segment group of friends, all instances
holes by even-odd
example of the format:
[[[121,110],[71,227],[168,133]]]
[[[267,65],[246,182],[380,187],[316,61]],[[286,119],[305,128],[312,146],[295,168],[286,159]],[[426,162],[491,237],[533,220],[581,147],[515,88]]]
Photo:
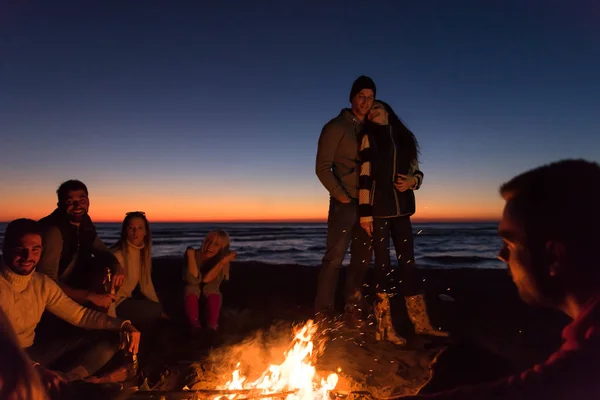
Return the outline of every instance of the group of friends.
[[[499,362],[474,346],[461,344],[447,347],[432,364],[432,377],[417,395],[402,397],[408,399],[600,399],[600,248],[600,166],[596,163],[579,159],[568,159],[535,168],[513,178],[499,188],[505,204],[498,232],[504,243],[497,257],[506,264],[522,300],[531,305],[555,308],[574,320],[563,330],[563,345],[545,361],[517,374],[506,376],[506,371],[491,365],[464,366],[467,353],[479,353],[475,359]],[[424,175],[419,168],[419,148],[417,139],[387,103],[376,98],[376,85],[370,77],[360,75],[352,85],[349,98],[351,108],[345,108],[322,128],[316,160],[316,174],[330,195],[326,249],[319,275],[315,306],[316,318],[328,327],[341,316],[334,305],[339,270],[349,246],[351,257],[347,270],[344,294],[345,304],[341,319],[348,328],[360,328],[367,309],[362,291],[366,271],[374,255],[376,338],[401,345],[407,341],[397,334],[392,324],[389,297],[403,295],[407,313],[418,335],[445,336],[449,334],[432,325],[425,300],[423,282],[415,267],[413,233],[410,218],[415,212],[415,191],[422,186]],[[398,260],[392,264],[390,256],[390,238]],[[470,377],[460,371],[470,371]]]
[[[30,368],[44,386],[46,393],[56,398],[68,382],[81,381],[96,383],[118,382],[132,378],[151,349],[156,330],[168,320],[152,280],[152,242],[150,225],[143,211],[128,212],[123,221],[119,240],[110,248],[101,240],[89,215],[90,200],[87,186],[79,180],[68,180],[57,189],[58,207],[49,215],[38,221],[24,218],[14,220],[7,225],[2,246],[2,261],[0,265],[0,331],[12,337],[20,350],[14,350],[16,358],[20,354],[30,361]],[[237,255],[229,249],[229,234],[219,229],[208,233],[199,249],[188,248],[183,257],[185,312],[191,329],[197,331],[204,329],[212,332],[217,330],[221,303],[220,285],[229,277],[229,264]],[[9,398],[10,386],[0,378],[0,399]],[[123,354],[123,362],[116,361],[114,369],[106,366],[118,354]],[[206,321],[200,321],[200,304],[206,305]],[[46,397],[21,397],[41,399]]]
[[[104,374],[97,374],[121,348],[134,359],[156,325],[168,319],[152,281],[152,243],[149,223],[144,213],[136,211],[125,214],[119,240],[110,248],[100,239],[88,212],[90,204],[88,189],[81,181],[71,180],[59,185],[57,210],[39,221],[20,219],[8,223],[3,241],[0,279],[0,399],[46,399],[58,392],[65,382],[86,379],[92,382],[108,382],[121,379],[132,370],[122,367]],[[316,319],[325,326],[337,317],[335,298],[339,270],[349,246],[352,252],[345,285],[343,321],[348,327],[361,329],[366,307],[362,289],[367,269],[374,254],[376,297],[374,304],[378,338],[403,346],[407,341],[395,332],[391,317],[389,296],[403,294],[408,314],[417,334],[448,337],[448,333],[432,325],[415,263],[411,217],[415,211],[415,191],[422,186],[424,174],[419,168],[417,139],[387,103],[376,99],[376,87],[372,79],[362,75],[352,84],[349,107],[325,125],[320,136],[316,164],[316,174],[330,194],[326,251],[319,274],[315,304]],[[483,383],[445,380],[433,374],[437,391],[427,390],[405,399],[567,399],[600,398],[600,279],[600,165],[584,160],[563,160],[522,173],[501,186],[500,195],[506,201],[498,232],[504,242],[498,257],[505,262],[522,299],[528,304],[555,308],[574,320],[563,331],[564,344],[545,361],[522,372]],[[206,306],[206,329],[217,330],[222,299],[219,286],[229,277],[229,263],[235,259],[227,232],[216,230],[209,233],[199,249],[188,248],[183,256],[185,314],[192,330],[203,328],[199,316],[200,299]],[[389,240],[394,244],[397,262],[391,262]],[[75,357],[68,363],[58,361],[74,351]],[[54,365],[63,365],[62,371],[53,370]],[[460,371],[460,362],[452,370]]]

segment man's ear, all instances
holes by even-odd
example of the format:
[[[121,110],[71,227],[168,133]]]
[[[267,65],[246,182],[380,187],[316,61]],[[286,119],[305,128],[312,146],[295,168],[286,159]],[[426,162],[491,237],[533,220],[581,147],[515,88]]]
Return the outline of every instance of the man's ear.
[[[550,240],[546,242],[545,249],[545,260],[548,267],[549,275],[552,277],[560,277],[564,275],[564,270],[567,266],[567,254],[565,245],[561,242],[556,240]]]

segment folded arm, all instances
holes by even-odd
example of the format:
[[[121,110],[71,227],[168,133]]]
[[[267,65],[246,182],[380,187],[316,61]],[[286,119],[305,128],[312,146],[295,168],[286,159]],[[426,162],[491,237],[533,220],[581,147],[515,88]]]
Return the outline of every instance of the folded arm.
[[[414,159],[411,163],[410,168],[410,172],[411,174],[414,178],[416,182],[415,183],[410,189],[412,190],[416,190],[420,189],[421,186],[423,181],[423,172],[419,170],[419,165],[418,160]]]

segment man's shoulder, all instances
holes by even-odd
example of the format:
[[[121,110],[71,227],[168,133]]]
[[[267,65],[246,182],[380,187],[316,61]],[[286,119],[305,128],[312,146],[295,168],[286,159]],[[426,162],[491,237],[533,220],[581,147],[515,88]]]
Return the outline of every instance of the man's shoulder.
[[[56,286],[57,284],[50,277],[43,273],[42,272],[34,271],[32,275],[31,281],[37,286],[45,287],[49,285],[52,286]]]
[[[32,274],[31,283],[33,287],[36,292],[43,297],[47,297],[45,295],[52,293],[59,288],[58,284],[54,281],[48,276],[42,272],[34,271]]]
[[[322,131],[333,131],[331,130],[345,131],[349,129],[354,129],[354,124],[348,110],[343,108],[340,113],[335,117],[328,121],[324,126]]]

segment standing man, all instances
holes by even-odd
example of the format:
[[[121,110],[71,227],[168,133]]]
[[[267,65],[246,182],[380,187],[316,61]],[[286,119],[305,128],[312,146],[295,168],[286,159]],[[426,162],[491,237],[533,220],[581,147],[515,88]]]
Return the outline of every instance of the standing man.
[[[360,76],[353,83],[350,94],[351,108],[342,109],[339,115],[327,123],[323,128],[319,139],[316,160],[316,172],[317,176],[330,195],[326,249],[318,279],[317,296],[315,302],[315,311],[319,320],[329,319],[335,316],[335,294],[339,272],[346,252],[351,241],[351,259],[346,281],[345,298],[346,302],[345,309],[346,322],[351,326],[356,324],[360,312],[358,305],[362,299],[361,288],[366,270],[371,260],[371,240],[360,226],[358,216],[359,158],[359,137],[364,121],[372,106],[376,93],[376,86],[372,79],[366,76]]]

